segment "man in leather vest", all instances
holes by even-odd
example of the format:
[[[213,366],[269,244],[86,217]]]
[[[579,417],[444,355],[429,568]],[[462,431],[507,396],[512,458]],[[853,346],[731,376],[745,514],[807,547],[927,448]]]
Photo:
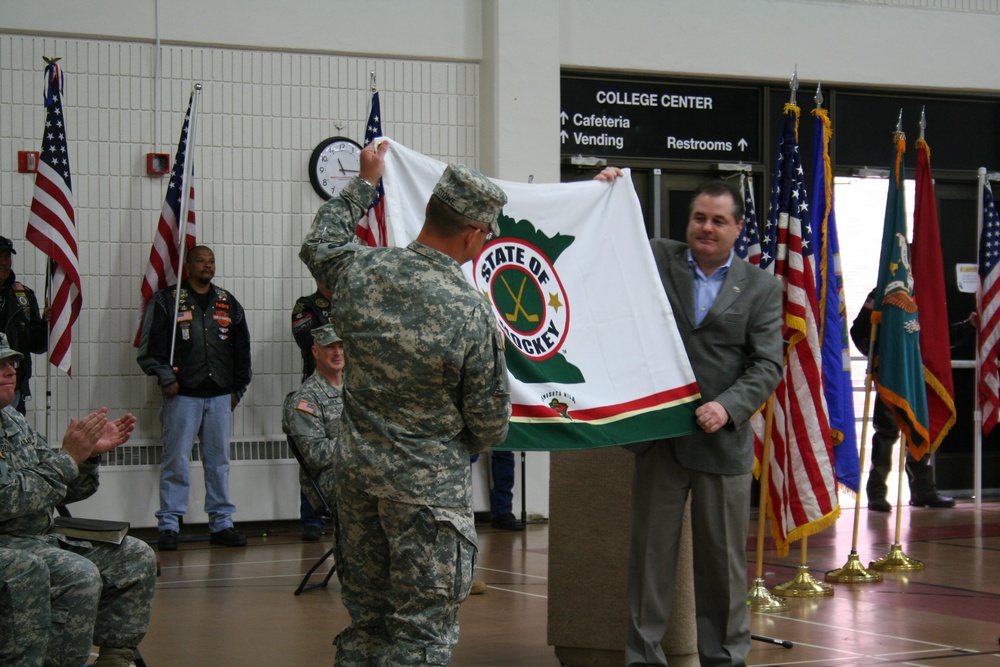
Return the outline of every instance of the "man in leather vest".
[[[212,283],[216,271],[214,253],[207,246],[197,246],[189,251],[185,263],[187,279],[181,282],[178,302],[177,285],[156,293],[147,308],[137,360],[144,372],[157,377],[163,400],[160,415],[163,428],[163,448],[160,482],[160,508],[157,512],[160,551],[176,551],[180,522],[187,510],[189,491],[189,463],[195,436],[199,438],[205,478],[205,510],[209,517],[210,542],[226,546],[245,546],[247,537],[234,528],[232,518],[235,508],[229,500],[229,441],[232,424],[232,412],[244,394],[252,376],[249,331],[242,306],[231,293]]]
[[[20,414],[26,414],[25,399],[30,395],[29,380],[32,373],[32,362],[30,354],[41,354],[47,351],[47,323],[50,309],[46,306],[40,315],[36,297],[32,290],[18,281],[12,269],[12,255],[17,253],[10,239],[0,236],[0,331],[6,335],[11,348],[20,353],[23,357],[17,369],[17,386],[13,405]]]

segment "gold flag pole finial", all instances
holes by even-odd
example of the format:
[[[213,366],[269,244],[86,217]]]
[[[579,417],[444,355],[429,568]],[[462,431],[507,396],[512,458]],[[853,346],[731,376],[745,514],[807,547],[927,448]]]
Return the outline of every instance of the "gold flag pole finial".
[[[925,111],[925,107],[922,106],[920,121],[919,120],[920,134],[919,139],[923,141],[925,140],[926,118]]]
[[[823,105],[824,99],[821,88],[821,83],[818,83],[817,86],[816,93],[815,97],[814,97],[817,109],[822,109]]]
[[[905,140],[905,134],[902,128],[902,119],[903,111],[901,107],[898,117],[896,127],[894,134],[894,140],[897,141]]]
[[[62,59],[59,57],[50,58],[43,55],[43,59],[46,63],[50,65],[55,63]]]
[[[376,90],[376,75],[374,70],[373,69],[370,73],[371,87],[371,91],[373,94]]]
[[[790,92],[790,104],[797,105],[796,94],[799,86],[797,74],[797,64],[793,70],[793,74],[791,78],[789,84]]]

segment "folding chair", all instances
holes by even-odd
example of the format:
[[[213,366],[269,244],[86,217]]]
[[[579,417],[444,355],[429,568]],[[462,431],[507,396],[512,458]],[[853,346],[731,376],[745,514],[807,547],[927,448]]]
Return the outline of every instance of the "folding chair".
[[[322,501],[322,506],[313,508],[316,515],[330,520],[336,527],[335,507],[331,504],[322,490],[315,476],[306,463],[293,437],[287,436],[288,445],[290,450],[317,496]],[[307,572],[294,592],[295,596],[319,588],[326,588],[336,569],[336,564],[334,561],[321,583],[308,584],[309,580],[316,570],[327,560],[333,558],[334,548],[332,547],[316,561]],[[334,543],[338,537],[334,528]]]

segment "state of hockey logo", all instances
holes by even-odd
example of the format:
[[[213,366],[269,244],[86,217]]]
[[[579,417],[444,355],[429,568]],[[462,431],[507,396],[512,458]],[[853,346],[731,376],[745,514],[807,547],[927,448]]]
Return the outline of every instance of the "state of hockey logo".
[[[552,262],[538,247],[522,239],[505,236],[489,242],[475,260],[473,275],[477,287],[491,301],[498,324],[514,347],[526,357],[535,361],[543,361],[558,353],[566,339],[569,326],[569,301],[562,283]]]

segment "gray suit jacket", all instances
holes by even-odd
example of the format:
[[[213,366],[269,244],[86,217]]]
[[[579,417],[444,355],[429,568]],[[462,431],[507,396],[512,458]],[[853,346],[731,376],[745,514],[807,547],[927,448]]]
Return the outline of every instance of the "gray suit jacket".
[[[719,474],[740,474],[753,469],[753,440],[748,420],[773,392],[781,377],[783,360],[781,284],[778,279],[738,258],[734,258],[715,303],[700,325],[695,325],[693,271],[686,260],[687,244],[665,239],[652,239],[651,246],[662,283],[669,300],[704,402],[717,401],[725,408],[731,419],[727,426],[710,435],[701,431],[669,440],[679,462],[690,469]]]

